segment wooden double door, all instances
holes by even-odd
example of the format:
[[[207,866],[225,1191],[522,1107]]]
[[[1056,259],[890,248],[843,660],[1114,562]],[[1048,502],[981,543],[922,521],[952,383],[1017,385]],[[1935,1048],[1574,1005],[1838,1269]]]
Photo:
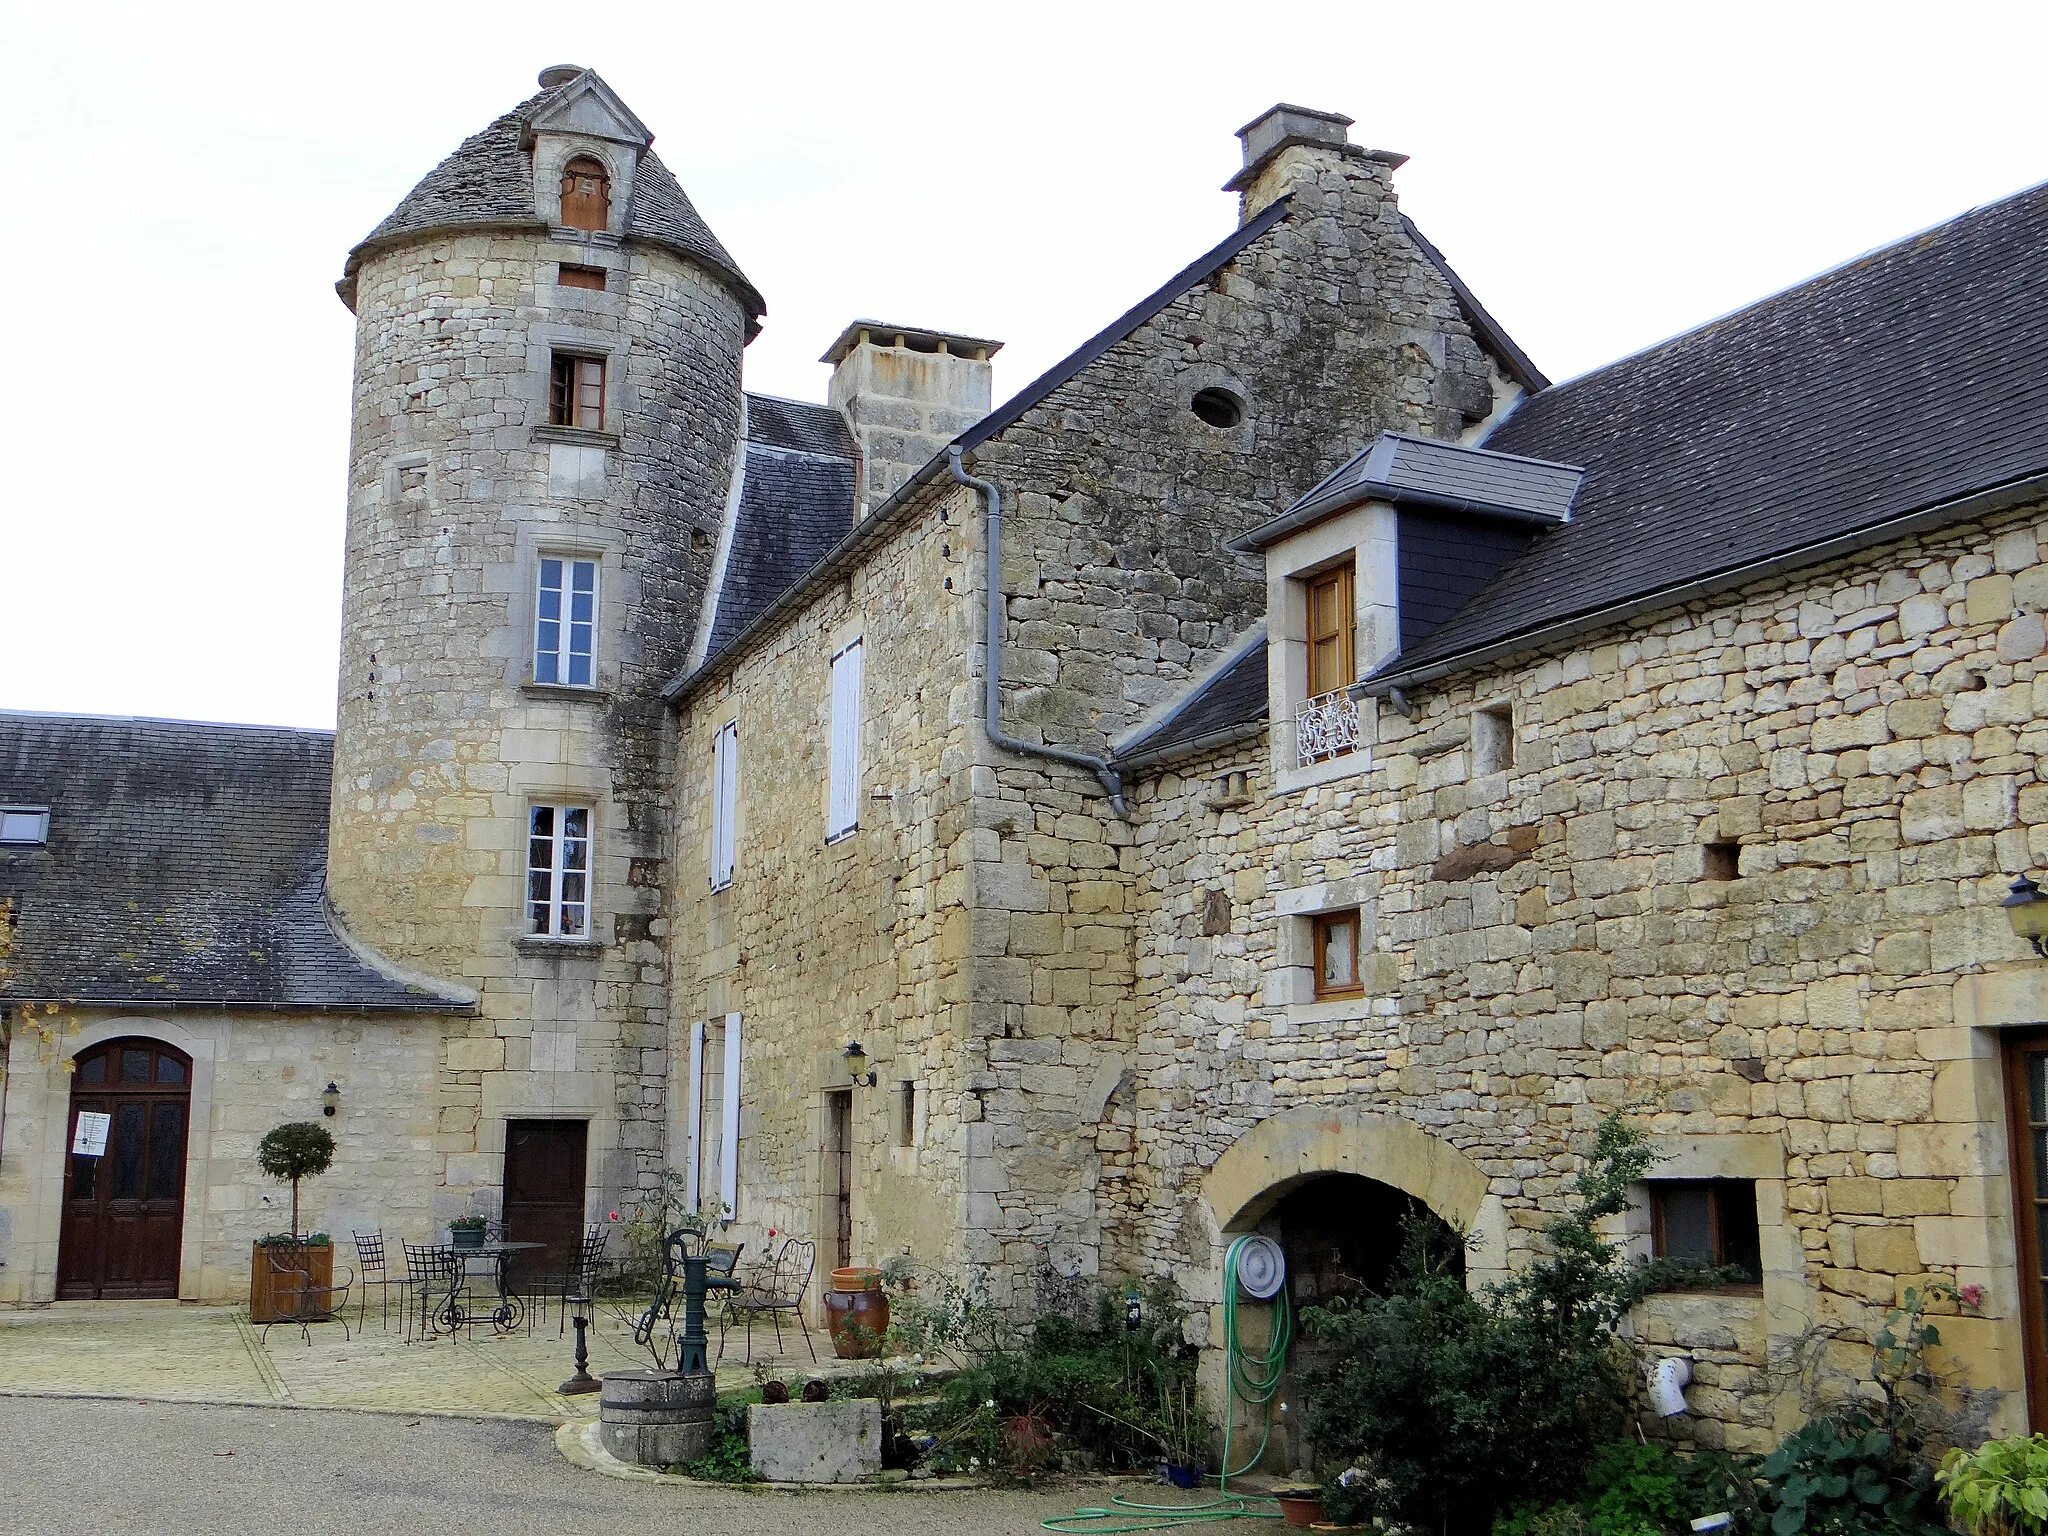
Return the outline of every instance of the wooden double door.
[[[191,1059],[173,1047],[149,1039],[125,1038],[97,1046],[75,1058],[67,1126],[65,1186],[61,1221],[57,1292],[58,1299],[175,1298],[178,1293],[190,1111]],[[78,1150],[81,1115],[106,1116],[104,1151],[97,1155]]]

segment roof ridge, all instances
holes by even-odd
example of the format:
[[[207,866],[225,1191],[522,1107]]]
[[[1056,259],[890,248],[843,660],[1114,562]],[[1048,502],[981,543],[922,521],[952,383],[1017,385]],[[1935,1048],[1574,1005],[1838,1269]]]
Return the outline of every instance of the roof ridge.
[[[0,706],[0,720],[37,720],[91,722],[111,724],[162,725],[221,731],[264,732],[334,737],[334,728],[313,727],[247,722],[221,721],[139,715],[104,714],[89,712],[24,710]]]

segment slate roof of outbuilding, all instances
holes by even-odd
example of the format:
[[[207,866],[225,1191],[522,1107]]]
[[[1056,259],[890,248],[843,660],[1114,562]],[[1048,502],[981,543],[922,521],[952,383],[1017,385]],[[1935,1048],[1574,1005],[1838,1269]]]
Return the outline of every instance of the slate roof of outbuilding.
[[[349,254],[337,289],[352,308],[355,276],[364,257],[387,244],[430,230],[497,225],[542,228],[534,203],[531,162],[521,142],[525,124],[576,82],[535,94],[466,140],[419,182]],[[635,175],[626,236],[665,246],[702,261],[734,283],[753,321],[765,313],[765,302],[707,226],[671,172],[650,149],[643,152]]]
[[[1114,758],[1119,765],[1141,766],[1255,734],[1269,714],[1268,648],[1263,628],[1233,656],[1227,657],[1219,669],[1197,683],[1181,701],[1148,730],[1122,743]]]
[[[839,412],[829,407],[750,393],[747,397],[747,441],[742,483],[706,651],[707,660],[717,655],[832,550],[853,527],[856,499],[857,451],[850,429]]]
[[[1744,579],[1743,573],[1882,532],[1882,525],[2048,473],[2048,184],[1972,211],[1635,355],[1532,396],[1485,440],[1493,450],[1584,466],[1570,524],[1547,533],[1450,621],[1380,670],[1387,683],[1455,666],[1678,589]]]
[[[468,998],[412,985],[369,964],[336,933],[324,906],[332,733],[190,722],[0,712],[0,802],[49,806],[51,814],[46,848],[0,847],[0,899],[14,902],[13,948],[0,1002],[27,1000],[232,1009],[417,1013],[473,1011]]]

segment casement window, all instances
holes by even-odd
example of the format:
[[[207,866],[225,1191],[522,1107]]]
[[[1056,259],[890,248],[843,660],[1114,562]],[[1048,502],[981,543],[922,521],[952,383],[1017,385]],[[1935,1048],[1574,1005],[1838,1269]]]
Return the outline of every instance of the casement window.
[[[1358,910],[1354,908],[1319,914],[1312,919],[1314,956],[1314,996],[1318,1001],[1362,996],[1364,990],[1359,965],[1360,918]]]
[[[1648,1182],[1654,1256],[1707,1266],[1726,1267],[1740,1272],[1742,1283],[1759,1284],[1762,1278],[1756,1195],[1754,1181],[1733,1179],[1653,1180]]]
[[[1308,697],[1313,699],[1349,686],[1356,681],[1354,565],[1348,561],[1304,581],[1307,615]]]
[[[549,419],[552,426],[600,430],[604,427],[604,400],[606,363],[604,359],[557,352],[552,356]]]
[[[566,264],[558,266],[558,286],[591,291],[605,291],[607,284],[607,275],[605,269]]]
[[[533,669],[534,682],[591,688],[595,682],[595,625],[598,597],[598,563],[594,560],[543,555],[539,562]]]
[[[577,156],[565,164],[561,180],[561,223],[567,227],[595,231],[608,229],[610,182],[605,166],[590,156]]]
[[[737,724],[735,720],[724,725],[714,738],[712,760],[712,806],[711,815],[710,882],[712,891],[721,891],[733,884],[736,862],[736,829],[738,750]]]
[[[0,805],[0,846],[44,846],[47,842],[50,811],[46,807],[17,805]]]
[[[832,658],[829,750],[828,843],[852,834],[858,827],[860,778],[860,739],[862,683],[862,642],[856,639]]]
[[[527,899],[529,936],[587,939],[590,927],[591,811],[587,806],[535,805],[530,810]]]

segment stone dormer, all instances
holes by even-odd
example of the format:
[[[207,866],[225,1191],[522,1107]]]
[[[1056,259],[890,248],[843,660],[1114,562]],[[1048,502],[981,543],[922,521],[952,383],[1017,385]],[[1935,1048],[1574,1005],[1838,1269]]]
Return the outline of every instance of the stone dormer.
[[[536,211],[559,238],[613,242],[625,235],[639,161],[654,141],[652,133],[594,71],[564,64],[542,71],[539,83],[551,92],[528,117],[522,140],[530,158]]]

